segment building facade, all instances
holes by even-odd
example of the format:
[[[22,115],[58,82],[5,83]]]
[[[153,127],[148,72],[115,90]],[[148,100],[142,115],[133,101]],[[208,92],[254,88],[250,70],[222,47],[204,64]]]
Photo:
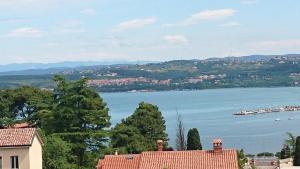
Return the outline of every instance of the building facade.
[[[42,169],[42,142],[35,128],[16,128],[14,129],[0,129],[0,169]]]

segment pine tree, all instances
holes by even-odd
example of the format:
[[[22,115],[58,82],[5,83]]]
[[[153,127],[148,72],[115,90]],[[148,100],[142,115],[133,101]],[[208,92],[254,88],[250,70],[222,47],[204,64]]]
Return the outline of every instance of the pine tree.
[[[294,156],[294,160],[293,163],[294,161],[294,166],[300,166],[300,137],[299,135],[296,139],[296,146]]]
[[[75,157],[73,162],[77,164],[80,169],[89,168],[96,165],[92,163],[95,159],[90,153],[97,152],[104,147],[108,140],[108,131],[106,130],[110,125],[110,117],[108,114],[108,109],[99,94],[92,89],[87,87],[85,78],[78,81],[66,81],[62,76],[55,76],[54,79],[57,85],[54,91],[54,102],[51,110],[40,111],[41,123],[42,128],[46,133],[47,135],[52,134],[59,136],[64,141],[68,142],[71,146],[71,152]]]
[[[118,148],[120,153],[139,153],[143,151],[150,150],[157,150],[156,140],[165,140],[165,146],[167,145],[168,137],[166,130],[165,121],[162,115],[157,106],[150,104],[142,102],[132,115],[127,118],[122,120],[122,122],[116,125],[112,132],[111,142],[113,148]]]
[[[196,128],[192,128],[194,129],[190,129],[188,132],[187,139],[187,150],[202,150],[202,146],[200,140],[200,136],[198,130]]]

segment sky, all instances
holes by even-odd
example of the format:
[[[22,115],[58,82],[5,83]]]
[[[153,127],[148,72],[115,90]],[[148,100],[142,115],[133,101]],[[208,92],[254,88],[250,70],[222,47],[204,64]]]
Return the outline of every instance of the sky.
[[[50,63],[67,61],[162,61],[180,59],[202,59],[214,57],[239,56],[257,54],[283,54],[300,53],[300,9],[300,0],[294,0],[0,0],[0,64],[21,63]]]

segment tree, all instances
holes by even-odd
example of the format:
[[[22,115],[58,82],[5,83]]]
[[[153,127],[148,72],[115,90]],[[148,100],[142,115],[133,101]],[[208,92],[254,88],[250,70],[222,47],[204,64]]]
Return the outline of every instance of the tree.
[[[288,132],[287,133],[288,137],[285,141],[286,144],[291,148],[292,154],[295,152],[296,142],[296,138],[292,133]]]
[[[237,150],[238,162],[239,169],[243,169],[245,165],[248,161],[247,157],[245,156],[244,151],[242,148],[241,150]]]
[[[56,83],[56,87],[54,91],[54,99],[51,110],[46,110],[40,111],[39,116],[41,119],[41,126],[47,135],[54,134],[58,136],[63,140],[71,144],[71,150],[73,155],[75,156],[74,163],[78,164],[78,168],[90,168],[95,166],[91,163],[96,161],[90,154],[104,148],[106,143],[108,140],[108,131],[106,130],[110,125],[110,117],[108,114],[108,109],[99,94],[97,93],[86,85],[86,79],[82,79],[78,81],[70,82],[72,81],[66,81],[62,76],[55,76],[54,79]]]
[[[26,122],[33,126],[39,126],[38,112],[42,110],[49,109],[52,102],[52,92],[50,91],[40,89],[28,86],[24,86],[19,88],[13,89],[8,89],[0,91],[0,121],[3,127],[16,123],[21,122]]]
[[[132,115],[127,118],[122,120],[121,123],[117,124],[112,131],[111,142],[112,147],[122,151],[124,153],[139,153],[143,151],[150,150],[157,150],[156,140],[165,140],[165,146],[167,145],[168,137],[166,130],[165,121],[162,115],[157,106],[147,103],[141,102],[138,107]]]
[[[141,152],[145,150],[147,150],[147,146],[145,143],[147,142],[146,138],[142,135],[141,135],[139,130],[136,127],[132,126],[128,126],[124,124],[118,124],[114,129],[112,132],[111,140],[111,144],[112,144],[114,148],[117,148],[117,150],[120,154],[129,153],[136,154]]]
[[[0,128],[4,128],[10,126],[14,123],[15,123],[16,119],[16,118],[15,114],[11,111],[10,110],[10,106],[12,101],[11,100],[11,92],[8,90],[0,90]]]
[[[293,155],[292,154],[290,147],[288,145],[284,145],[280,153],[280,159],[284,159],[289,158]]]
[[[75,165],[69,162],[70,160],[71,162],[72,154],[71,149],[71,145],[64,141],[59,137],[58,136],[50,135],[51,136],[44,137],[43,142],[44,142],[43,153],[43,168],[46,169],[66,169],[75,168]]]
[[[178,111],[177,113],[177,122],[176,137],[176,148],[179,152],[180,151],[186,150],[186,145],[185,134],[183,122],[181,117],[182,116],[178,114]]]
[[[202,150],[202,146],[200,140],[200,136],[198,130],[196,128],[192,128],[194,129],[190,129],[188,132],[187,139],[187,150]]]
[[[300,137],[299,135],[296,139],[296,146],[294,156],[294,161],[293,159],[294,166],[300,166]]]

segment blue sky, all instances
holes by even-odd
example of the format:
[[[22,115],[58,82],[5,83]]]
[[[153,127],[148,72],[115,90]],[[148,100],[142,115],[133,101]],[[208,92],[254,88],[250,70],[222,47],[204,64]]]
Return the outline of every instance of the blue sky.
[[[212,57],[224,57],[230,55],[237,56],[255,54],[277,54],[300,53],[300,21],[299,0],[0,0],[0,54],[1,64],[32,62],[40,62],[45,63],[67,61],[161,61],[177,59],[202,59]]]

